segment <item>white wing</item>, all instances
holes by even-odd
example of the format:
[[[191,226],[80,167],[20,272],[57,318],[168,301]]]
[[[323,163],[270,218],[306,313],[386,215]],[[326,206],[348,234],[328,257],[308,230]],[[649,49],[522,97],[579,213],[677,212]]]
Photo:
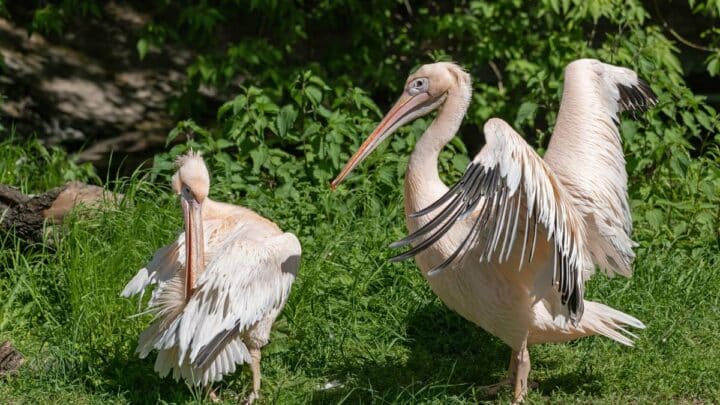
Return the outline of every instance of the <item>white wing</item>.
[[[171,278],[181,268],[184,261],[184,233],[178,237],[176,241],[161,248],[155,252],[150,262],[135,275],[127,284],[121,293],[121,297],[130,297],[139,293],[142,294],[148,286],[155,284],[159,281],[165,281]]]
[[[562,102],[553,134],[544,159],[572,197],[575,205],[584,217],[587,229],[587,243],[594,262],[609,275],[616,273],[628,276],[632,273],[631,266],[635,256],[632,250],[636,245],[631,239],[632,223],[627,194],[627,178],[619,128],[619,114],[623,111],[642,111],[655,104],[657,99],[650,87],[631,70],[602,63],[596,60],[584,59],[572,62],[566,67]]]
[[[591,266],[584,242],[584,224],[562,185],[558,182],[551,170],[536,153],[505,121],[496,118],[488,121],[484,127],[486,145],[469,165],[463,177],[442,198],[412,216],[425,215],[445,205],[439,214],[414,233],[390,246],[398,248],[426,238],[407,252],[391,260],[402,260],[413,256],[437,241],[458,221],[474,216],[471,229],[456,251],[445,261],[430,271],[430,275],[442,270],[470,249],[482,251],[480,259],[489,261],[494,258],[500,262],[507,261],[511,253],[516,236],[522,232],[524,240],[520,261],[521,266],[527,252],[531,261],[539,224],[545,228],[548,240],[552,239],[555,250],[552,279],[561,296],[561,304],[567,306],[571,321],[578,321],[583,313],[584,271]],[[524,227],[517,226],[524,221]]]
[[[176,275],[185,265],[185,235],[183,231],[174,242],[159,249],[154,253],[151,261],[134,276],[127,284],[121,293],[121,297],[130,297],[140,293],[142,298],[142,294],[147,287],[168,281]],[[222,234],[219,235],[217,231],[223,227],[222,221],[216,220],[208,220],[204,222],[204,232],[206,251],[206,256],[211,256],[215,253],[211,249],[219,243],[217,239],[221,238]],[[153,298],[157,295],[154,291]]]
[[[274,310],[279,310],[284,306],[299,266],[301,248],[298,240],[292,233],[284,234],[261,240],[238,240],[232,237],[198,278],[196,289],[187,304],[180,319],[178,331],[178,344],[181,359],[187,352],[191,362],[201,367],[231,339],[254,325]]]

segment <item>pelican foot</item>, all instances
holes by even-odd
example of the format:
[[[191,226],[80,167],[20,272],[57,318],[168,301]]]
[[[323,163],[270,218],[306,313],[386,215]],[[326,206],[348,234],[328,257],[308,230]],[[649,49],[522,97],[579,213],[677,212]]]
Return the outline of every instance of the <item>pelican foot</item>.
[[[243,402],[242,400],[242,405],[250,405],[254,403],[254,401],[258,399],[259,398],[259,394],[256,392],[252,392]]]
[[[499,391],[505,387],[511,387],[514,382],[514,378],[508,377],[499,382],[494,384],[477,387],[482,391],[488,396],[496,396]]]
[[[513,387],[514,383],[514,377],[508,377],[497,383],[483,386],[479,386],[478,389],[484,392],[488,397],[492,397],[496,396],[503,388],[508,387]],[[532,380],[528,380],[527,384],[530,389],[536,389],[540,386],[536,381]]]
[[[530,389],[535,389],[539,388],[539,384],[536,381],[532,380],[527,380],[527,388]],[[514,398],[512,403],[513,405],[522,403],[524,400],[525,395],[527,394],[527,390],[524,390],[526,391],[522,393],[519,398]],[[513,384],[511,383],[509,384],[506,385],[512,386]]]

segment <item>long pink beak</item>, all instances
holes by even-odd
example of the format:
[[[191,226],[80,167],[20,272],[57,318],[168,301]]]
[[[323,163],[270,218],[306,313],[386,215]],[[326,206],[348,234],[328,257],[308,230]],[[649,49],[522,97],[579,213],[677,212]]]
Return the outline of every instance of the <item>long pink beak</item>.
[[[185,238],[186,258],[185,269],[186,273],[185,284],[186,300],[190,299],[195,287],[196,276],[204,271],[204,241],[202,215],[202,204],[194,200],[189,201],[181,197],[182,206],[185,226]]]
[[[415,96],[403,95],[381,121],[381,122],[350,159],[343,168],[339,175],[332,181],[331,186],[333,191],[356,166],[360,163],[390,135],[397,129],[397,124],[411,112],[419,106],[428,101],[431,97],[426,93],[421,93]]]

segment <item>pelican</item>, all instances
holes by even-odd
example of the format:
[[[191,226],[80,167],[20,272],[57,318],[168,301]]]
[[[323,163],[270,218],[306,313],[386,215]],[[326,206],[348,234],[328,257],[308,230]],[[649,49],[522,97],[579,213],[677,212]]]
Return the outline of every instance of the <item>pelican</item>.
[[[276,224],[246,208],[209,199],[209,174],[201,155],[191,152],[176,159],[177,172],[172,178],[172,190],[179,195],[184,217],[184,230],[174,242],[158,250],[148,265],[138,272],[120,294],[125,297],[142,294],[147,287],[156,285],[148,304],[149,311],[156,315],[151,324],[140,336],[137,351],[140,358],[144,358],[154,349],[158,351],[154,369],[164,378],[171,372],[176,381],[182,377],[188,384],[208,386],[236,370],[236,365],[250,363],[253,377],[253,390],[245,402],[251,403],[259,397],[261,348],[268,343],[271,327],[286,302],[299,267],[301,247],[295,235],[283,232]],[[216,399],[215,393],[210,391],[211,398]]]
[[[406,225],[411,234],[390,247],[412,246],[408,251],[391,259],[395,261],[413,257],[433,292],[452,310],[501,339],[512,351],[507,379],[490,387],[494,391],[505,385],[512,385],[514,402],[522,402],[526,394],[530,369],[529,345],[550,342],[561,342],[592,335],[603,335],[630,347],[636,337],[625,328],[645,328],[640,320],[597,302],[584,300],[584,284],[597,268],[609,275],[631,276],[635,244],[630,237],[632,224],[627,197],[627,177],[619,130],[619,114],[623,111],[644,110],[657,102],[650,87],[631,70],[584,58],[570,63],[565,69],[562,101],[554,131],[545,156],[541,158],[507,122],[493,117],[483,127],[486,143],[468,166],[462,178],[449,189],[440,179],[437,168],[440,151],[455,136],[470,103],[472,90],[470,75],[454,63],[425,64],[407,79],[402,96],[332,182],[333,189],[374,149],[401,126],[436,109],[437,115],[414,147],[408,165],[404,185]]]

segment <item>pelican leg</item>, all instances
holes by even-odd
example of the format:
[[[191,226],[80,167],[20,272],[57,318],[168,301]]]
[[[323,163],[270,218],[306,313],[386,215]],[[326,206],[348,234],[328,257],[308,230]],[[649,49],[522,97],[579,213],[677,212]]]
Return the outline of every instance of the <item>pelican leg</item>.
[[[250,348],[249,350],[251,357],[251,368],[253,380],[253,390],[244,403],[244,404],[248,405],[252,404],[255,400],[259,398],[259,394],[261,385],[261,373],[260,366],[261,356],[261,352],[259,348]]]
[[[528,377],[531,367],[529,352],[527,348],[527,340],[525,340],[522,345],[520,350],[516,354],[516,360],[517,365],[515,374],[514,389],[514,395],[513,404],[518,404],[523,402],[528,390]]]
[[[495,396],[503,388],[507,386],[513,386],[515,379],[517,364],[518,352],[512,350],[512,352],[508,368],[507,375],[504,379],[497,383],[489,385],[478,387],[482,390],[489,396]]]
[[[216,391],[217,387],[213,388],[210,384],[210,386],[208,386],[208,394],[209,398],[212,403],[219,403],[222,401],[221,400],[218,396],[215,391]]]

